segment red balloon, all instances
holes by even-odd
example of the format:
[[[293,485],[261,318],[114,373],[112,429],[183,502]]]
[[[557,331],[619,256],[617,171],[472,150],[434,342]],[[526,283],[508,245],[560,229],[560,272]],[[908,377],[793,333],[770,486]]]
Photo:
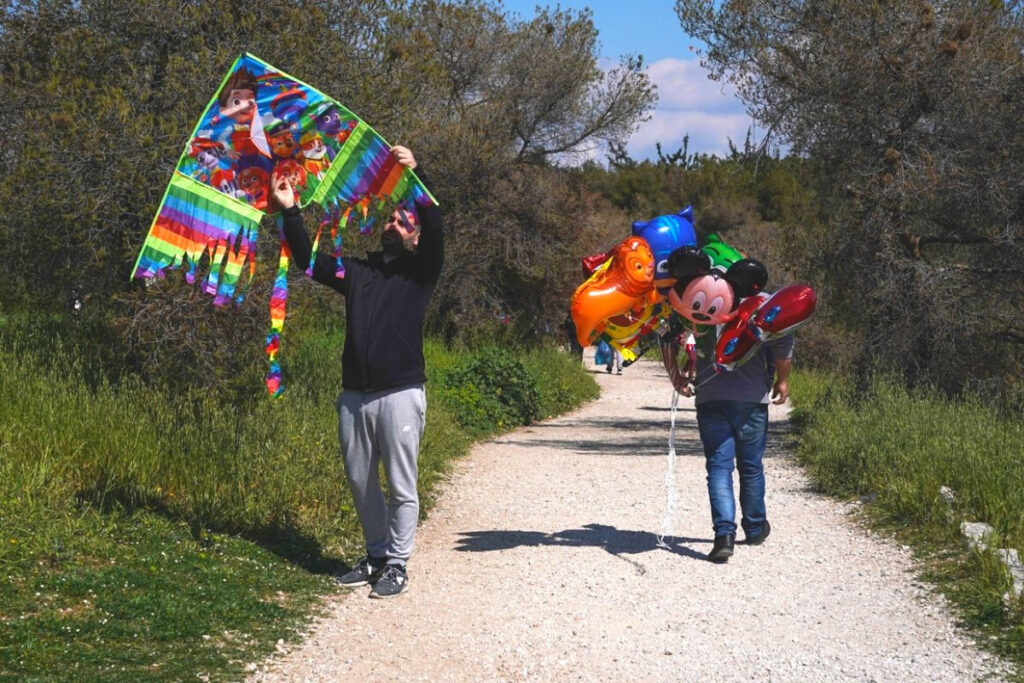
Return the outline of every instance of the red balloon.
[[[581,260],[581,265],[583,273],[586,277],[590,276],[604,263],[612,257],[612,252],[608,252],[584,257]]]
[[[816,294],[810,286],[803,284],[795,284],[784,287],[773,294],[761,305],[749,323],[758,339],[763,341],[790,334],[806,322],[814,311],[816,302]]]
[[[737,308],[736,315],[723,329],[716,343],[715,356],[715,368],[717,372],[731,371],[743,364],[752,357],[761,343],[750,324],[751,319],[766,300],[766,296],[761,294],[748,297],[742,300]]]

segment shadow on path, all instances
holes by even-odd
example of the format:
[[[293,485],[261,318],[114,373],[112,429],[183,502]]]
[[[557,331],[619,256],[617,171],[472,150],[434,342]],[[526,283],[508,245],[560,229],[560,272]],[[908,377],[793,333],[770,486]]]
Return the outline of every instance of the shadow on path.
[[[531,449],[540,447],[565,450],[582,454],[633,456],[667,456],[668,450],[667,438],[655,440],[647,439],[638,439],[625,433],[622,439],[614,441],[592,441],[548,439],[537,439],[495,440],[494,443],[506,446],[514,446]],[[678,457],[704,456],[699,439],[681,439],[677,437],[675,446]]]
[[[659,550],[665,550],[692,559],[707,560],[706,554],[694,550],[684,544],[712,544],[710,539],[678,537],[665,537],[665,545],[659,544],[657,536],[651,531],[621,530],[613,526],[591,523],[579,528],[550,533],[521,530],[488,530],[461,532],[455,550],[463,552],[483,552],[503,550],[520,547],[557,546],[582,547],[599,547],[616,557],[634,566],[639,575],[646,574],[646,568],[643,564],[625,556]]]
[[[610,418],[572,419],[534,424],[529,427],[529,431],[507,438],[494,439],[493,443],[505,446],[515,446],[528,449],[543,447],[585,454],[641,456],[667,456],[669,428],[662,419],[649,420],[609,417]],[[680,431],[677,424],[676,453],[680,456],[703,456],[701,445],[694,432]],[[541,438],[549,429],[573,429],[572,437],[554,438]],[[694,434],[694,438],[684,438],[685,433]]]
[[[590,430],[595,429],[608,429],[638,431],[646,431],[662,433],[667,437],[670,423],[664,418],[652,419],[641,419],[610,416],[603,418],[556,419],[548,422],[537,423],[529,426],[533,429],[556,428],[581,428]],[[677,429],[684,427],[677,420]]]
[[[667,413],[672,411],[671,407],[645,406],[639,406],[638,409],[644,411],[665,412]],[[696,413],[696,409],[693,407],[677,406],[677,412],[682,413]]]

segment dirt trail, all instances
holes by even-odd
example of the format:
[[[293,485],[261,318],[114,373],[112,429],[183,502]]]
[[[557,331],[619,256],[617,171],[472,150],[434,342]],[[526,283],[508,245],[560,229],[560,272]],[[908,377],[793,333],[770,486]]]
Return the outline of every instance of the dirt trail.
[[[577,680],[966,681],[1007,672],[1001,661],[981,652],[955,627],[947,604],[915,580],[909,550],[861,529],[847,506],[808,492],[806,478],[782,447],[787,411],[773,407],[766,467],[772,536],[762,547],[737,546],[735,556],[724,566],[706,561],[712,538],[702,458],[691,399],[680,400],[677,425],[676,514],[669,550],[655,544],[664,516],[671,389],[663,371],[654,362],[639,362],[619,376],[596,373],[603,397],[576,412],[481,443],[458,465],[435,510],[419,529],[407,593],[395,600],[370,600],[362,588],[332,599],[302,646],[261,666],[254,681],[425,680]]]

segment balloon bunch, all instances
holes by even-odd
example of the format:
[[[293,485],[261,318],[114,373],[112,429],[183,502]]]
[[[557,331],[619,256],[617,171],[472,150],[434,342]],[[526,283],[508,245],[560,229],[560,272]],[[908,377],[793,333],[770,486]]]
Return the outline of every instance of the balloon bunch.
[[[698,337],[721,325],[716,345],[714,367],[717,372],[731,371],[751,358],[761,343],[793,332],[812,315],[817,297],[811,287],[801,284],[786,286],[770,296],[762,291],[769,280],[766,266],[751,258],[711,234],[703,247],[698,248],[691,206],[680,212],[633,223],[632,235],[605,253],[582,258],[582,267],[587,280],[574,291],[569,310],[577,331],[577,340],[583,348],[604,341],[620,351],[624,367],[632,363],[661,336],[691,333]]]
[[[676,280],[669,271],[669,257],[680,246],[695,245],[697,240],[693,225],[692,207],[687,207],[678,213],[659,216],[648,221],[633,222],[631,235],[607,252],[582,258],[582,267],[587,280],[577,288],[571,299],[570,312],[577,331],[577,340],[583,348],[605,340],[623,355],[623,366],[631,365],[650,345],[652,335],[667,326],[672,310],[664,298]]]

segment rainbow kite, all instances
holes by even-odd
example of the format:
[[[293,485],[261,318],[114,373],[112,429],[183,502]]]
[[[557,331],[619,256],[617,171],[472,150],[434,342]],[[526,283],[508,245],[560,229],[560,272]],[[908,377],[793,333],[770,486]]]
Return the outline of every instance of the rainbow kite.
[[[254,273],[258,226],[267,209],[272,175],[285,174],[296,190],[298,205],[321,204],[325,213],[313,245],[314,258],[323,229],[329,226],[338,277],[345,277],[341,259],[341,232],[355,208],[362,232],[368,232],[372,223],[369,212],[372,202],[436,204],[436,200],[411,170],[395,162],[388,143],[367,124],[331,98],[251,55],[243,54],[235,61],[196,126],[182,154],[133,269],[133,278],[164,277],[166,271],[185,265],[187,282],[194,284],[201,259],[206,255],[210,262],[199,284],[218,306],[241,303]],[[282,236],[279,264],[270,304],[271,326],[266,343],[270,366],[266,389],[274,397],[283,391],[277,355],[285,314],[289,250]]]

